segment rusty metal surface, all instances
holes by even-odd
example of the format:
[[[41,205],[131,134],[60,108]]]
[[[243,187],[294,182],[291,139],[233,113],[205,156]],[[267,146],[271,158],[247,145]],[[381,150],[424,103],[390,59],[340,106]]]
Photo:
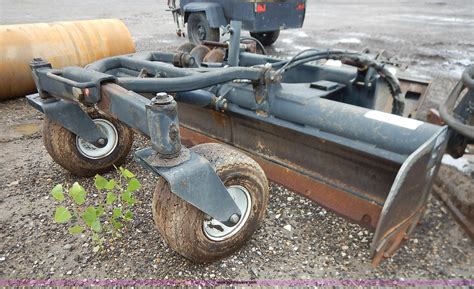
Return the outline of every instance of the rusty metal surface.
[[[229,46],[228,42],[221,42],[205,40],[201,42],[203,43],[202,44],[211,48],[217,47],[224,48],[228,48]]]
[[[33,58],[42,58],[51,62],[54,68],[69,66],[83,66],[102,58],[135,52],[135,47],[130,33],[122,21],[114,19],[48,23],[9,25],[0,25],[0,100],[23,96],[35,92],[35,85],[31,75],[29,64]]]
[[[428,113],[426,119],[427,122],[438,125],[446,125],[440,116],[439,111],[433,108],[431,108]]]
[[[206,54],[203,60],[203,62],[212,63],[222,63],[224,59],[225,55],[225,53],[223,50],[219,49],[212,49],[211,51]]]
[[[424,211],[424,206],[417,211],[413,214],[398,224],[388,232],[385,239],[379,246],[375,252],[372,258],[372,264],[374,267],[379,265],[385,258],[390,258],[401,245],[404,240],[408,239],[408,237],[411,232],[417,224],[422,215]]]
[[[206,55],[207,54],[211,51],[210,48],[204,45],[198,45],[191,50],[190,53],[200,65]]]

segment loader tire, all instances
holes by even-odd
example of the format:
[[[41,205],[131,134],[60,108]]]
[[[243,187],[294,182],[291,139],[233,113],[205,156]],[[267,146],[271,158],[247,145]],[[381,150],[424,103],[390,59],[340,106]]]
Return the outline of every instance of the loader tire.
[[[187,21],[187,25],[188,37],[189,41],[197,45],[201,44],[205,40],[219,42],[220,38],[219,28],[212,28],[209,23],[207,19],[206,14],[202,12],[195,12],[190,14]]]
[[[161,177],[155,189],[152,208],[154,220],[158,230],[166,242],[174,251],[195,262],[210,262],[228,256],[241,247],[254,233],[264,216],[269,197],[268,182],[262,169],[253,159],[227,146],[218,144],[201,144],[190,149],[208,160],[211,164],[235,200],[242,212],[242,218],[235,227],[225,227],[230,230],[226,236],[226,231],[222,232],[208,226],[210,222],[217,222],[213,220],[205,219],[205,214],[170,191],[168,183]]]
[[[108,135],[109,141],[104,150],[94,153],[95,146],[85,141],[59,124],[47,118],[44,118],[42,134],[45,148],[56,163],[76,176],[87,177],[106,172],[123,163],[130,152],[133,142],[133,130],[117,120],[100,114],[95,111],[89,115],[103,131],[106,130]]]
[[[250,35],[258,40],[265,46],[269,46],[273,44],[278,38],[280,34],[280,30],[274,30],[276,31],[260,32],[250,32]]]

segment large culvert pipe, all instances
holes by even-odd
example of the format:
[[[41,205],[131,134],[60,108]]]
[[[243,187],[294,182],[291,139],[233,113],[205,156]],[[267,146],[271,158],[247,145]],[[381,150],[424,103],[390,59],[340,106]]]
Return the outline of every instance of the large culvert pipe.
[[[58,68],[66,66],[83,66],[102,58],[135,52],[135,47],[129,31],[122,21],[115,19],[93,20],[50,23],[7,25],[0,26],[0,101],[7,99],[23,96],[35,92],[35,86],[29,65],[31,59],[40,57],[52,63],[53,67]]]

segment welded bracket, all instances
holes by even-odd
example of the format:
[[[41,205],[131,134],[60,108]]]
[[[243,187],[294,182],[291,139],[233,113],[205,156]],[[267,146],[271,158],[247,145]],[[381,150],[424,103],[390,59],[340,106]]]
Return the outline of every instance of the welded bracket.
[[[172,192],[208,215],[227,226],[233,226],[237,223],[241,216],[241,212],[228,192],[226,188],[210,164],[206,159],[183,147],[180,155],[184,156],[188,159],[174,166],[166,166],[166,160],[160,159],[155,150],[151,148],[147,148],[137,151],[135,155],[138,161],[146,168],[166,179]]]
[[[47,118],[56,122],[68,130],[97,147],[104,147],[107,143],[107,137],[95,124],[86,112],[76,102],[64,100],[52,97],[44,99],[38,94],[35,94],[26,96],[29,104],[39,111],[46,115]]]

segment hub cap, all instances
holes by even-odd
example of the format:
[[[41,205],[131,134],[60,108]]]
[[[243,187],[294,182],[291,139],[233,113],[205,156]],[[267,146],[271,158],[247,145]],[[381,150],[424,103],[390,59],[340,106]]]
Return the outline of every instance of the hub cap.
[[[76,137],[76,146],[80,154],[90,159],[98,159],[105,158],[113,152],[117,146],[118,142],[118,133],[114,125],[110,121],[103,119],[94,119],[93,121],[97,126],[106,136],[108,141],[105,147],[99,148],[77,136]]]
[[[206,237],[214,241],[222,241],[227,239],[233,236],[241,230],[245,224],[250,214],[252,204],[250,195],[246,188],[239,186],[230,186],[226,188],[240,210],[242,214],[242,216],[239,221],[235,226],[229,227],[214,219],[204,220],[203,225],[203,230]]]
[[[200,41],[202,41],[206,39],[206,32],[205,28],[201,25],[199,25],[197,30],[198,32],[198,37]]]

